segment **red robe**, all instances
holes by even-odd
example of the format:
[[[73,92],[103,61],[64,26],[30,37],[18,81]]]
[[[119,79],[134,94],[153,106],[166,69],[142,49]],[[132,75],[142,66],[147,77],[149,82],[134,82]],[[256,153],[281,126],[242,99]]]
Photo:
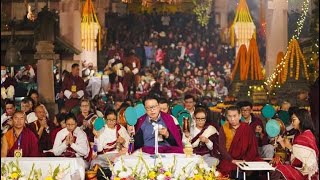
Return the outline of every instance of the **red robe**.
[[[22,149],[22,157],[37,157],[39,156],[38,152],[38,140],[37,138],[32,131],[27,128],[24,128],[21,133],[21,140],[20,149]],[[8,157],[14,157],[14,152],[17,148],[18,150],[18,139],[17,139],[14,144],[12,148],[8,150],[7,158]],[[11,130],[12,131],[14,130],[12,129],[7,132],[8,134]]]
[[[303,167],[303,162],[302,164],[303,159],[299,160],[299,155],[294,153],[295,152],[301,154],[309,154],[310,152],[314,153],[315,157],[314,157],[310,155],[310,158],[315,159],[317,159],[317,163],[314,164],[313,168],[317,168],[318,167],[319,159],[319,151],[315,136],[313,134],[310,130],[307,130],[302,133],[298,135],[296,135],[293,141],[293,156],[295,156],[295,158],[291,160],[291,164],[289,165],[285,165],[281,164],[276,167],[276,170],[282,173],[283,176],[288,180],[296,180],[294,179],[304,180],[308,179],[308,175],[303,175],[301,171],[295,168],[299,168]],[[318,170],[312,174],[310,170],[310,178],[313,180],[318,180],[319,178],[319,170]],[[295,151],[295,147],[299,147],[299,151]],[[309,161],[305,163],[310,163],[310,161],[307,160],[305,161]],[[306,164],[306,167],[313,167],[311,166],[307,166]]]
[[[212,135],[208,138],[213,144],[213,148],[212,150],[208,149],[208,148],[205,144],[201,145],[200,142],[198,146],[193,148],[193,152],[196,154],[201,155],[201,156],[206,154],[210,154],[212,157],[219,158],[220,155],[218,142],[219,138],[218,134],[216,133]],[[191,144],[193,144],[204,132],[209,126],[207,125],[191,140]]]
[[[164,121],[167,128],[169,132],[173,137],[177,145],[178,146],[163,146],[159,147],[158,152],[161,153],[183,153],[183,147],[181,135],[179,131],[179,128],[175,125],[174,121],[171,116],[171,115],[161,112],[160,111],[162,120]],[[146,114],[139,118],[137,123],[135,126],[135,132],[137,133],[136,135],[137,135],[139,130],[141,131],[140,129],[144,121],[146,120],[147,116]],[[142,151],[150,154],[154,154],[154,147],[148,146],[143,146],[142,149]],[[143,142],[143,137],[136,138],[138,137],[136,136],[135,135],[135,142],[138,141]],[[135,145],[135,150],[139,149],[140,147],[138,149]]]
[[[232,160],[236,160],[255,161],[261,160],[260,156],[259,158],[258,147],[257,142],[255,134],[250,126],[246,123],[241,122],[239,127],[237,128],[230,147],[229,151],[227,151],[226,144],[226,136],[223,127],[220,128],[219,135],[219,147],[222,157],[219,165],[218,166],[218,171],[225,175],[230,175],[232,171],[236,170],[237,168],[236,164],[232,163]]]
[[[83,90],[85,96],[86,93],[85,88],[85,84],[84,80],[80,77],[78,76],[74,76],[70,75],[65,77],[63,82],[62,85],[62,92],[65,92],[63,91],[68,90],[72,92],[72,86],[75,85],[76,87],[76,92]],[[69,98],[71,99],[65,98],[65,109],[66,107],[67,111],[71,111],[74,107],[79,106],[80,100],[79,98]]]
[[[38,120],[34,122],[29,124],[28,127],[36,136],[38,139],[38,144],[39,155],[44,156],[53,156],[53,154],[51,153],[43,153],[43,150],[48,150],[52,149],[53,145],[53,143],[51,140],[51,135],[50,135],[53,129],[53,124],[49,121],[48,120],[49,132],[48,132],[44,129],[40,139],[38,136],[38,132],[40,127],[41,126],[39,121]]]

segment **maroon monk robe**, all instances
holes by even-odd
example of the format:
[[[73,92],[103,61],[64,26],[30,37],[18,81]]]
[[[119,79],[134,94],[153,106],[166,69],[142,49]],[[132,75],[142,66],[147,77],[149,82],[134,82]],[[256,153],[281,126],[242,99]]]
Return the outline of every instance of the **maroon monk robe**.
[[[54,128],[50,134],[51,143],[54,144],[55,139],[58,132],[64,128],[61,127],[56,127],[55,130]]]
[[[81,77],[77,76],[72,76],[70,73],[70,75],[65,77],[63,82],[62,85],[62,92],[65,92],[63,91],[68,90],[72,92],[72,86],[75,85],[76,87],[76,92],[83,90],[84,94],[85,97],[86,95],[85,87],[85,83],[84,81]],[[65,106],[67,110],[68,111],[72,110],[75,107],[79,105],[80,101],[80,99],[78,98],[69,98],[71,99],[65,98]]]
[[[199,145],[198,146],[193,148],[193,153],[200,155],[210,154],[211,156],[219,159],[220,154],[219,149],[219,142],[218,144],[219,137],[217,133],[216,133],[212,135],[208,138],[213,144],[213,148],[212,150],[208,149],[207,145],[204,143],[199,143]],[[208,127],[210,125],[206,125],[191,141],[191,144],[193,144],[203,133]]]
[[[38,145],[38,140],[37,138],[31,130],[25,127],[22,131],[21,134],[21,140],[20,149],[22,149],[22,157],[37,157],[39,156]],[[13,146],[8,152],[7,157],[14,157],[14,152],[17,148],[18,150],[18,139],[17,139]]]
[[[267,135],[264,129],[264,127],[261,119],[257,117],[252,114],[251,115],[251,119],[252,117],[250,125],[251,129],[252,127],[253,132],[255,132],[256,126],[260,125],[262,128],[262,133],[265,135],[261,138],[262,137],[256,137],[258,143],[258,147],[261,147],[265,145],[269,144],[269,140]]]
[[[88,113],[90,114],[86,117],[84,117],[84,115],[80,113],[81,114],[78,114],[76,118],[77,118],[78,126],[79,127],[81,128],[83,124],[83,122],[86,118],[87,120],[94,116],[97,116],[92,113]],[[87,127],[84,129],[83,130],[86,134],[88,138],[89,143],[90,142],[94,142],[94,137],[93,130],[89,127]]]
[[[319,159],[319,151],[315,136],[313,134],[310,130],[307,130],[302,133],[296,135],[293,141],[293,145],[298,145],[304,149],[297,151],[297,153],[308,153],[310,152],[304,150],[305,147],[305,149],[309,149],[314,152],[315,156],[316,157],[309,157]],[[276,167],[276,170],[280,172],[287,180],[293,180],[297,179],[302,180],[306,180],[308,179],[308,175],[303,175],[297,168],[303,168],[303,164],[296,156],[291,163],[290,165],[285,164],[281,164]],[[314,174],[310,174],[310,176],[312,180],[318,180],[319,178],[319,170]]]
[[[173,119],[172,119],[171,115],[161,112],[160,113],[162,119],[165,123],[169,132],[170,133],[171,133],[175,140],[177,144],[177,146],[162,146],[158,148],[158,152],[161,153],[183,153],[183,148],[182,139],[179,130],[175,124]],[[146,119],[147,118],[147,114],[144,115],[138,119],[137,123],[135,126],[135,132],[139,132],[138,131],[141,127],[141,126]],[[143,146],[142,149],[142,151],[150,154],[154,154],[154,147],[148,146]],[[142,141],[144,140],[142,139],[138,139]]]
[[[232,171],[236,170],[237,167],[236,164],[232,163],[232,159],[233,160],[258,161],[263,159],[259,157],[257,141],[256,142],[256,137],[251,127],[246,123],[241,122],[239,127],[236,130],[236,132],[233,138],[229,151],[227,151],[226,144],[226,138],[225,133],[223,127],[220,128],[219,135],[219,147],[222,157],[220,162],[218,166],[218,170],[224,175],[230,175]]]
[[[54,125],[50,122],[52,121],[47,121],[49,128],[47,132],[45,129],[44,129],[42,134],[39,140],[38,132],[41,126],[39,121],[38,120],[32,123],[28,124],[28,128],[35,134],[39,141],[38,142],[39,155],[42,156],[53,156],[53,154],[49,153],[43,153],[43,150],[48,150],[52,149],[53,145],[52,141],[51,140],[51,133],[54,128],[53,129]]]

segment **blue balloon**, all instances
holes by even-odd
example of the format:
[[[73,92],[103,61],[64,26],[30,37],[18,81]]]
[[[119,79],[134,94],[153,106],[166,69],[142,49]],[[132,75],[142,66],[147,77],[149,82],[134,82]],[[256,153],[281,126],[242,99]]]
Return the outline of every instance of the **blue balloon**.
[[[183,110],[184,110],[184,107],[181,105],[175,105],[172,110],[172,115],[177,118],[178,118],[178,113]]]
[[[278,110],[278,116],[281,121],[282,119],[282,121],[285,125],[289,125],[290,123],[289,119],[290,121],[289,112],[287,111],[280,110],[279,112]]]
[[[268,104],[266,104],[262,109],[261,111],[263,116],[263,117],[268,118],[272,118],[275,114],[276,112],[272,105]]]
[[[275,137],[279,135],[280,133],[280,124],[276,121],[278,120],[270,119],[266,124],[266,130],[267,134],[271,137]]]
[[[145,114],[146,113],[146,109],[145,109],[144,105],[139,103],[140,104],[138,104],[135,106],[135,110],[137,115],[137,118],[139,118]]]
[[[103,118],[99,117],[94,121],[94,122],[93,126],[96,131],[100,131],[105,125],[105,120]]]
[[[183,110],[179,112],[176,118],[177,118],[178,122],[181,127],[183,126],[183,120],[184,118],[188,118],[191,123],[192,118],[189,112],[190,111],[184,110]]]
[[[220,121],[220,125],[223,126],[226,122],[226,120],[225,119],[221,119]]]
[[[126,108],[125,113],[125,118],[128,124],[132,126],[133,126],[137,123],[138,117],[137,119],[137,114],[135,108],[131,107],[127,107],[129,108]]]

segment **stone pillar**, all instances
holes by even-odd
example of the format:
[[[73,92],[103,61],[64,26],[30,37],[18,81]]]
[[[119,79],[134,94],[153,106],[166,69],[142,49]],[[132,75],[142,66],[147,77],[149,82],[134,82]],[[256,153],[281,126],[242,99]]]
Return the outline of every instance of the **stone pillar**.
[[[53,42],[49,41],[39,41],[37,44],[36,49],[36,53],[34,57],[34,58],[38,60],[37,63],[37,80],[39,96],[40,100],[46,107],[49,113],[49,119],[53,119],[56,109],[55,99],[54,88],[53,65],[53,60],[59,59],[59,55],[54,53],[54,47]]]
[[[286,49],[288,44],[288,17],[287,13],[288,9],[288,1],[286,0],[268,0],[268,3],[266,19],[266,72],[266,76],[269,77],[273,72],[276,66],[276,61],[278,52],[283,51],[283,53],[286,53]]]

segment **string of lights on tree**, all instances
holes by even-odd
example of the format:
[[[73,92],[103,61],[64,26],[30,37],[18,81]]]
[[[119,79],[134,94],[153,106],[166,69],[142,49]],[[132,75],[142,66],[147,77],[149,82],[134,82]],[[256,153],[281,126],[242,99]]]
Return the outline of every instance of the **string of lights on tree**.
[[[282,59],[281,61],[276,67],[274,71],[267,79],[264,83],[265,84],[271,88],[275,86],[276,86],[280,87],[279,82],[274,82],[276,81],[276,77],[283,71],[286,65],[286,64],[285,60],[289,52],[288,49],[289,46],[287,46],[287,50],[285,55]],[[289,43],[288,44],[295,39],[299,39],[301,32],[302,29],[304,25],[306,17],[308,13],[309,9],[310,0],[306,0],[303,2],[302,9],[302,13],[297,22],[297,28],[295,31],[296,34],[292,36]]]

